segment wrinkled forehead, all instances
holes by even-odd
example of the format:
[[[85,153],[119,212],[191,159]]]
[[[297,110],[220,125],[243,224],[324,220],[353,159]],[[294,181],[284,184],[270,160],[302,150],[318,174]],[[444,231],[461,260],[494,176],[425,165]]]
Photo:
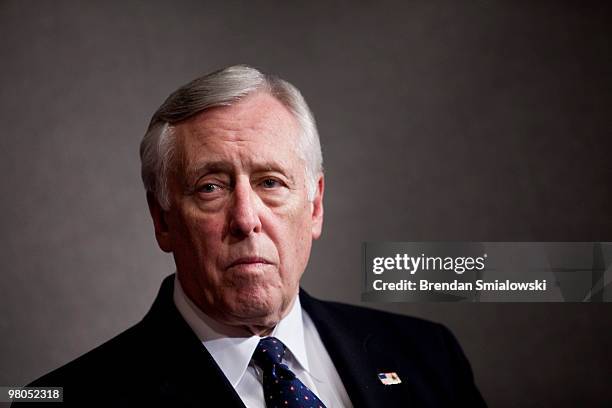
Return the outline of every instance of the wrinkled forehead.
[[[240,100],[228,106],[221,106],[208,109],[193,116],[177,125],[193,132],[221,129],[231,132],[239,132],[250,129],[273,129],[280,128],[284,131],[292,131],[298,129],[298,123],[291,111],[280,101],[275,97],[265,92],[257,92],[246,96]]]
[[[233,165],[239,164],[245,167],[274,170],[280,167],[291,167],[297,161],[303,162],[300,150],[300,127],[294,116],[280,101],[267,93],[258,93],[247,97],[233,105],[212,108],[174,126],[176,157],[180,168],[187,172],[197,171],[203,167],[215,167],[229,171]]]

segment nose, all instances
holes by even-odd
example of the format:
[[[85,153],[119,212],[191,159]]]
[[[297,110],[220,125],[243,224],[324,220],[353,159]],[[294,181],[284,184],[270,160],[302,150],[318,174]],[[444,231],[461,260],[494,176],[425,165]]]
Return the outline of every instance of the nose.
[[[229,225],[230,233],[236,237],[242,238],[261,231],[261,222],[259,216],[259,201],[258,197],[252,188],[249,181],[237,181],[232,195],[231,208],[229,212]]]

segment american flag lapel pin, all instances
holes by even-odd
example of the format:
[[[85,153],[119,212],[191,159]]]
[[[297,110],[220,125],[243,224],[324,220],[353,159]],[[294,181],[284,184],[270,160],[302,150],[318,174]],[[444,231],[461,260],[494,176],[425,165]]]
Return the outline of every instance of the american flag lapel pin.
[[[391,372],[389,373],[380,373],[379,372],[378,377],[382,384],[387,385],[401,384],[401,380],[399,377],[396,372]]]

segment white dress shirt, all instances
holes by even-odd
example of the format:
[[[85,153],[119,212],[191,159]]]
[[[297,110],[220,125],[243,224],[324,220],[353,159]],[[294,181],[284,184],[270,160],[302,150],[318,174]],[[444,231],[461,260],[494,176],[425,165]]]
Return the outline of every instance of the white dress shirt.
[[[244,337],[244,333],[240,333],[234,328],[218,323],[202,312],[187,296],[182,289],[179,280],[175,278],[173,298],[174,302],[180,313],[206,348],[248,408],[266,408],[263,389],[263,372],[250,360],[261,338],[257,336]],[[314,324],[306,312],[301,308],[299,297],[297,297],[289,314],[278,323],[271,334],[283,342],[287,349],[283,361],[307,387],[311,389],[324,404],[328,408],[352,407],[349,397],[330,357],[322,342]]]

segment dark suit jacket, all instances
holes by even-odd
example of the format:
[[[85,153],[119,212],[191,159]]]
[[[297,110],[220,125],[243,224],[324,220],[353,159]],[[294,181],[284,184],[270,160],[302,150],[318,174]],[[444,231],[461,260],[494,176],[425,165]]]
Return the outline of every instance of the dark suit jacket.
[[[453,335],[441,325],[414,318],[331,302],[318,301],[301,290],[300,295],[301,304],[313,321],[355,407],[479,407],[485,405],[474,383],[470,366]],[[64,403],[79,406],[111,406],[224,407],[244,407],[240,399],[211,356],[181,316],[173,303],[173,274],[165,279],[151,309],[141,322],[102,345],[60,368],[33,382],[30,386],[64,386]],[[401,379],[401,384],[383,385],[376,374],[395,371]],[[41,403],[33,403],[33,407],[40,407]]]

